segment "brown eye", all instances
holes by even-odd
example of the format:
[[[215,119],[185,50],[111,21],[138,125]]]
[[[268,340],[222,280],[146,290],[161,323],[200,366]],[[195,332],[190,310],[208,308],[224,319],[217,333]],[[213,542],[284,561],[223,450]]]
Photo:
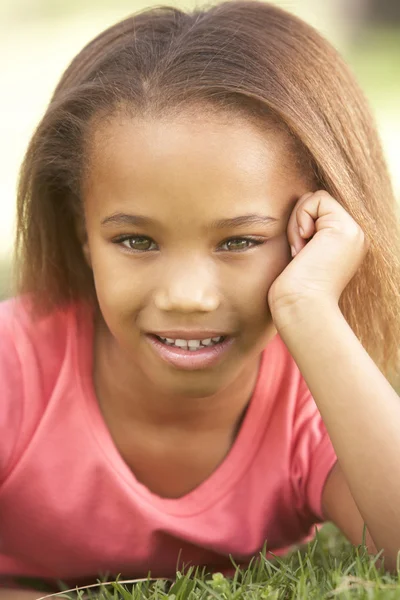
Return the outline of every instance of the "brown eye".
[[[227,246],[228,250],[235,252],[242,252],[264,243],[264,241],[259,240],[251,238],[231,238],[223,243],[222,246]]]
[[[239,238],[239,239],[228,240],[226,243],[229,249],[238,250],[242,250],[247,248],[248,240]]]
[[[123,246],[127,249],[139,252],[145,252],[151,249],[151,246],[154,242],[149,238],[145,236],[125,236],[114,241],[114,242]]]
[[[148,250],[149,248],[150,241],[148,238],[142,237],[138,237],[134,238],[130,238],[128,241],[127,239],[130,248],[137,250]]]

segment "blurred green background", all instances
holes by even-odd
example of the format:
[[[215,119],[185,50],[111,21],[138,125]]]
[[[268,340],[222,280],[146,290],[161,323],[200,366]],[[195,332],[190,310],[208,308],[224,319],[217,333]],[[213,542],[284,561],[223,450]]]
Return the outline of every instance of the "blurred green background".
[[[162,3],[138,0],[21,0],[0,0],[0,70],[1,74],[0,115],[0,192],[2,215],[0,222],[0,298],[10,294],[9,279],[14,230],[15,192],[19,166],[31,134],[42,115],[60,75],[77,52],[98,33],[113,23],[143,8]],[[276,0],[274,3],[300,16],[313,25],[339,49],[353,69],[373,109],[391,173],[396,194],[400,199],[400,0],[282,0]],[[203,2],[175,1],[164,3],[186,8],[201,7]]]

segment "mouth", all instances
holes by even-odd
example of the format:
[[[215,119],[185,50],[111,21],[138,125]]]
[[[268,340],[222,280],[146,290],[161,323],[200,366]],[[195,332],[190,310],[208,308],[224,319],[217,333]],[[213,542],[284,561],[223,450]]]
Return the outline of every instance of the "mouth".
[[[205,338],[201,340],[186,340],[180,339],[164,338],[155,334],[146,334],[146,337],[157,357],[178,369],[183,370],[196,370],[209,368],[218,364],[229,350],[234,342],[233,336],[220,336],[217,338]]]
[[[197,352],[204,348],[208,348],[219,345],[225,341],[229,336],[220,336],[212,337],[201,339],[195,339],[191,340],[179,338],[165,338],[161,336],[154,334],[149,334],[159,340],[163,344],[167,346],[172,347],[183,350],[193,352]]]

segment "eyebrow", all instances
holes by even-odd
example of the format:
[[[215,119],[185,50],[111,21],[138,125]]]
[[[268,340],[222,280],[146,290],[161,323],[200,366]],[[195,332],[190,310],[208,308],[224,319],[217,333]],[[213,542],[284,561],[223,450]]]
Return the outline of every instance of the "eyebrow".
[[[240,216],[212,221],[207,228],[210,229],[222,229],[232,227],[238,227],[246,225],[264,225],[279,221],[274,217],[257,214],[248,214]],[[115,213],[105,218],[101,221],[101,226],[122,225],[141,226],[158,225],[162,225],[156,220],[148,217],[137,215],[122,213]]]

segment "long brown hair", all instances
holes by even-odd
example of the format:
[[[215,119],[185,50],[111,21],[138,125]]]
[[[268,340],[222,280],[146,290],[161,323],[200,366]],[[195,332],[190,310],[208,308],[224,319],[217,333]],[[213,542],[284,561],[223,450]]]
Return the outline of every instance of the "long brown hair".
[[[47,312],[76,299],[95,299],[93,278],[84,258],[76,230],[76,221],[82,213],[80,199],[82,178],[87,161],[85,150],[91,126],[98,116],[109,114],[125,105],[135,115],[161,117],[194,105],[238,112],[261,122],[273,122],[286,131],[297,153],[298,164],[307,165],[317,188],[324,188],[337,199],[361,226],[370,242],[370,250],[363,264],[343,293],[340,302],[343,314],[365,347],[388,377],[399,373],[399,344],[400,234],[394,196],[373,118],[353,75],[336,51],[316,30],[298,18],[271,4],[254,0],[232,0],[189,12],[168,6],[146,9],[107,29],[87,45],[75,58],[62,76],[45,114],[32,138],[21,170],[17,203],[17,230],[15,264],[15,293],[31,295],[37,312]]]

